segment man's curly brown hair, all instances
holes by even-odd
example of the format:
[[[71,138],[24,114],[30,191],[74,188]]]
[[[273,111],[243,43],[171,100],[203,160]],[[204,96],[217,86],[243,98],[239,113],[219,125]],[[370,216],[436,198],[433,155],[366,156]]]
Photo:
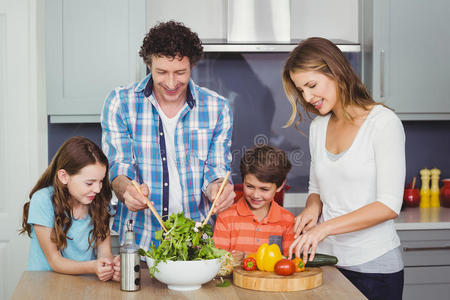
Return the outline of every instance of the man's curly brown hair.
[[[203,49],[201,41],[196,33],[193,32],[181,22],[169,21],[167,22],[161,22],[152,28],[150,30],[144,39],[139,54],[147,65],[151,67],[152,57],[153,55],[170,57],[170,58],[181,57],[188,57],[192,68],[201,58],[203,53]]]

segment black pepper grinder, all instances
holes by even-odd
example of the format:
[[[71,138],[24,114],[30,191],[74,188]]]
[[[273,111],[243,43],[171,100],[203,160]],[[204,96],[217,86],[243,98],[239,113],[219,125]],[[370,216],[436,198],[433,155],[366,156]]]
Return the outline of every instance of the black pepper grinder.
[[[125,242],[120,248],[121,274],[121,290],[126,291],[136,291],[140,290],[140,260],[139,249],[135,242],[135,238],[133,230],[133,220],[129,220],[127,224],[127,229],[125,237]]]

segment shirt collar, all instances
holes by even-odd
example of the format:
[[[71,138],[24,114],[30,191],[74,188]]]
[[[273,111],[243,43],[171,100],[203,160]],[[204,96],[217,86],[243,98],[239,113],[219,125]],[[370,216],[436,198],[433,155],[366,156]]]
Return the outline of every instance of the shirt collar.
[[[151,73],[149,73],[143,80],[138,83],[135,89],[136,94],[137,93],[141,93],[143,92],[145,97],[147,98],[151,96],[153,89],[153,81],[151,77]],[[186,101],[191,110],[196,105],[196,100],[192,91],[194,90],[194,84],[191,78],[189,81],[187,92],[187,97]]]
[[[266,222],[267,223],[275,223],[280,221],[281,219],[281,208],[276,202],[272,200],[271,206],[268,215],[260,222],[262,223]],[[239,215],[244,216],[254,216],[253,212],[250,209],[247,202],[244,198],[243,196],[238,200],[237,205],[237,211]]]

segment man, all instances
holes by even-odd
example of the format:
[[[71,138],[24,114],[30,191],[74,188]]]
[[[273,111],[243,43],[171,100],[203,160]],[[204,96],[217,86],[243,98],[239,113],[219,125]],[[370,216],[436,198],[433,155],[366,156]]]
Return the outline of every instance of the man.
[[[106,99],[101,117],[103,149],[109,160],[112,186],[119,201],[112,229],[119,232],[122,242],[125,235],[127,220],[133,219],[137,242],[141,248],[148,250],[151,242],[154,242],[154,232],[162,228],[147,206],[145,197],[140,194],[132,184],[131,180],[137,180],[144,195],[149,197],[158,212],[166,219],[168,215],[183,211],[187,217],[199,222],[206,218],[212,201],[216,201],[214,214],[224,210],[233,204],[234,196],[232,184],[227,184],[219,199],[215,197],[222,181],[230,167],[231,155],[230,151],[232,128],[232,115],[228,101],[216,93],[195,84],[190,78],[192,68],[201,58],[203,51],[200,38],[183,24],[172,21],[153,26],[145,37],[139,54],[143,59],[151,73],[140,82],[128,86],[115,89]]]

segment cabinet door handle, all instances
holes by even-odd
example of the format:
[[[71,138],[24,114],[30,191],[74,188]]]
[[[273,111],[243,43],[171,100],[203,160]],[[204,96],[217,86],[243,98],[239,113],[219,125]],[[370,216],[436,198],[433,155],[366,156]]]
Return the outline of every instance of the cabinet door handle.
[[[385,64],[385,52],[383,48],[380,52],[380,98],[383,98],[384,96],[385,82],[384,82]]]
[[[412,251],[424,251],[441,250],[450,250],[450,245],[446,245],[448,246],[429,247],[403,247],[403,251],[407,252]]]

